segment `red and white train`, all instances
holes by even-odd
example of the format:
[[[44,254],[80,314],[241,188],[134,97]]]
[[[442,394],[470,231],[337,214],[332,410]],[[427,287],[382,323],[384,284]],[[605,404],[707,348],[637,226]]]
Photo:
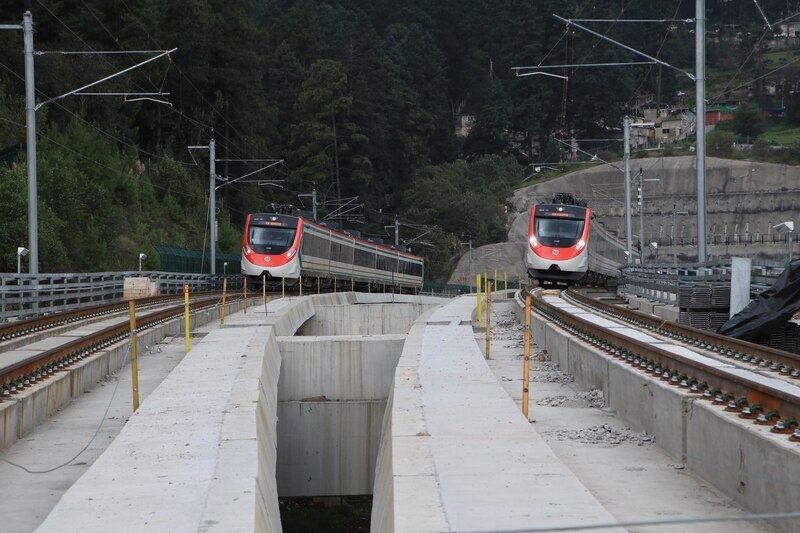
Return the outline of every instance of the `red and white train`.
[[[529,276],[545,285],[569,285],[583,278],[588,270],[589,258],[588,250],[591,212],[585,204],[567,193],[555,194],[552,204],[534,204],[531,209],[528,236],[528,245],[526,249],[526,265]]]
[[[423,287],[424,263],[422,258],[340,233],[301,217],[268,213],[255,213],[247,215],[242,247],[241,272],[248,277],[248,286],[260,287],[266,275],[267,284],[276,285],[283,283],[294,285],[302,278],[305,284],[316,285],[317,279],[327,285],[337,280],[341,288],[350,288],[350,283],[364,289],[367,285],[418,291]]]

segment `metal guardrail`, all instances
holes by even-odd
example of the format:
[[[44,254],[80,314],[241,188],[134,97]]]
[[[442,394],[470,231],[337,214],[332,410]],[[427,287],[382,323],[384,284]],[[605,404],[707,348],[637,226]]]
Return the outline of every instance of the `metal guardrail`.
[[[127,272],[77,273],[60,273],[35,275],[0,273],[0,323],[45,314],[74,310],[101,303],[111,303],[122,300],[124,279],[128,277],[145,277],[159,281],[160,295],[180,294],[185,284],[189,285],[191,293],[222,289],[222,282],[225,276],[217,275],[150,271],[146,272]],[[228,289],[235,290],[242,288],[242,275],[228,275]]]
[[[725,307],[721,301],[719,305],[713,305],[718,299],[719,291],[730,287],[731,265],[729,260],[710,265],[639,265],[626,267],[623,272],[619,291],[662,303],[686,308],[697,307],[689,303],[683,306],[686,294],[692,294],[696,288],[713,294],[709,307]],[[778,276],[783,272],[785,264],[759,261],[753,261],[751,268],[751,295],[758,294],[772,285]],[[683,301],[680,294],[684,295]]]

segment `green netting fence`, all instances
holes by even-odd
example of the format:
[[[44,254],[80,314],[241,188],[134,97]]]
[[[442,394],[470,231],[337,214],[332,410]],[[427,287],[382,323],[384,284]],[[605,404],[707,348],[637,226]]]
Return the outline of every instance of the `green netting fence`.
[[[208,251],[188,249],[164,245],[155,245],[154,247],[160,256],[160,270],[168,272],[197,273],[210,273],[210,256]],[[216,256],[216,271],[217,275],[228,274],[240,274],[240,267],[241,255],[217,251]]]
[[[456,296],[460,294],[476,293],[476,285],[452,284],[427,280],[423,284],[422,293],[429,294],[449,296]],[[518,290],[524,288],[524,284],[518,280],[510,280],[500,279],[496,280],[489,279],[492,283],[493,292],[507,289],[510,290]],[[485,292],[486,288],[486,279],[481,276],[481,292]]]

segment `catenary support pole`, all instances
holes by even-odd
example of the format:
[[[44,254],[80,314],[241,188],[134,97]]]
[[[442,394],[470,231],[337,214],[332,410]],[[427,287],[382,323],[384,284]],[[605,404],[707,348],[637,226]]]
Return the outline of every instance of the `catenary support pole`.
[[[643,264],[645,246],[644,225],[644,185],[643,169],[640,167],[638,176],[639,180],[639,195],[638,199],[639,207],[639,243],[641,262]]]
[[[314,222],[317,222],[317,190],[313,188],[312,193],[312,218]]]
[[[212,276],[216,274],[216,247],[217,239],[216,216],[216,171],[215,167],[216,161],[216,152],[215,141],[212,137],[209,144],[210,160],[209,164],[210,182],[210,195],[209,199],[210,219],[210,273]]]
[[[707,237],[706,224],[706,184],[705,151],[706,146],[705,129],[705,0],[696,0],[696,26],[695,30],[696,48],[696,168],[697,194],[697,228],[698,250],[698,262],[703,263],[707,261],[706,242]]]
[[[38,253],[38,203],[37,180],[37,159],[35,105],[34,62],[33,27],[32,14],[27,10],[23,16],[24,48],[26,111],[27,174],[28,180],[28,214],[29,248],[30,252],[29,263],[30,273],[35,275],[39,273]]]
[[[630,120],[628,116],[625,116],[623,122],[624,151],[623,162],[624,171],[625,215],[626,253],[626,260],[627,264],[631,264],[633,259],[632,250],[631,206],[630,161],[630,141],[629,137],[630,127]]]

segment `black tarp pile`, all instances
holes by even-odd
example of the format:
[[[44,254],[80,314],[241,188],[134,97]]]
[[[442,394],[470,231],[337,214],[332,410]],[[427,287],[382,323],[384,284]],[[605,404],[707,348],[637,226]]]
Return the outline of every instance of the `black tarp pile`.
[[[800,308],[800,260],[791,263],[777,279],[771,287],[757,296],[748,306],[732,317],[718,329],[717,333],[742,340],[755,341],[760,338],[765,337],[785,324]]]

